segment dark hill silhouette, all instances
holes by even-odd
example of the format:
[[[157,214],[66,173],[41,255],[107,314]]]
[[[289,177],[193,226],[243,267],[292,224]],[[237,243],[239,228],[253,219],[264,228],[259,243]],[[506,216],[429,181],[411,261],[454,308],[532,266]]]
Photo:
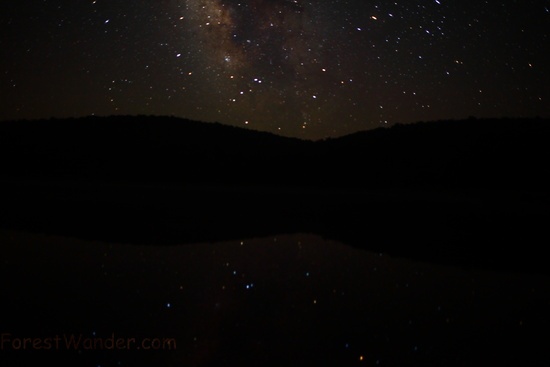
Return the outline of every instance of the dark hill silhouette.
[[[547,139],[550,135],[550,121],[543,119],[471,119],[464,120],[424,122],[408,125],[396,125],[390,128],[381,128],[371,131],[366,131],[335,139],[330,139],[321,143],[320,155],[334,168],[334,176],[346,177],[348,182],[356,182],[358,187],[378,185],[385,187],[451,187],[460,189],[471,188],[544,190],[548,187],[550,168],[545,162],[550,156]]]
[[[550,217],[549,177],[550,121],[545,119],[497,119],[425,122],[409,125],[398,125],[315,142],[289,138],[218,124],[209,124],[167,117],[121,116],[102,118],[0,122],[0,157],[3,207],[0,211],[0,225],[5,228],[82,237],[107,241],[156,244],[203,242],[301,232],[315,233],[363,248],[409,257],[514,270],[548,272],[546,260],[537,254],[550,242],[547,227]]]
[[[231,185],[267,185],[330,188],[398,188],[409,187],[436,188],[543,189],[548,188],[550,167],[546,162],[550,154],[546,140],[550,135],[550,121],[542,119],[497,119],[425,122],[366,131],[338,138],[314,142],[277,136],[272,134],[218,124],[197,122],[168,117],[138,116],[118,116],[105,118],[91,117],[78,119],[0,122],[0,149],[3,178],[64,179],[141,183]]]
[[[282,138],[272,134],[237,128],[219,124],[198,122],[168,117],[136,116],[115,116],[107,118],[91,117],[77,119],[4,122],[0,124],[0,140],[2,156],[3,176],[38,179],[63,179],[141,183],[215,183],[234,184],[243,172],[251,172],[250,178],[263,175],[266,170],[275,171],[282,168],[267,166],[279,160],[279,156],[294,155],[299,143],[298,139]]]

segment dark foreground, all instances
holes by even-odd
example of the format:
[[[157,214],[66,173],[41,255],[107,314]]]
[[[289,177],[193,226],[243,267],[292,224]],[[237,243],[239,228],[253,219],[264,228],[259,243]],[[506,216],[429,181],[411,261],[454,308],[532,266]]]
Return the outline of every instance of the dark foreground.
[[[548,273],[547,261],[543,255],[550,241],[547,224],[550,220],[550,195],[544,192],[472,190],[468,191],[448,190],[433,191],[411,190],[309,190],[287,187],[218,187],[132,186],[117,184],[3,182],[3,207],[0,213],[0,223],[4,228],[107,242],[152,245],[165,245],[223,241],[283,234],[310,233],[363,249],[416,259],[517,272]]]
[[[0,183],[0,366],[35,366],[41,364],[76,366],[533,366],[549,366],[550,276],[547,257],[550,211],[547,121],[468,121],[381,130],[323,142],[301,142],[253,132],[167,120],[122,118],[82,122],[11,124],[3,126]]]
[[[32,366],[49,361],[57,365],[78,366],[282,366],[326,365],[343,366],[428,366],[547,365],[550,361],[546,331],[550,326],[550,279],[544,247],[548,245],[548,198],[541,194],[520,192],[318,191],[272,188],[188,188],[46,183],[4,183],[0,236],[2,254],[0,323],[4,350],[0,351],[3,366]],[[37,346],[20,346],[24,337]],[[112,347],[116,337],[122,349]]]

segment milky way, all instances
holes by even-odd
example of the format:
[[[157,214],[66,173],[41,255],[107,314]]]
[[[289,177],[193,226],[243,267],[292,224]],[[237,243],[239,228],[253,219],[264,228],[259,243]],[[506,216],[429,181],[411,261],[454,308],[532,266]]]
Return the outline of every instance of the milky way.
[[[0,119],[32,118],[122,114],[171,115],[205,121],[213,121],[287,135],[314,139],[394,124],[425,120],[488,117],[549,116],[549,4],[547,0],[507,1],[485,1],[415,0],[404,2],[337,0],[319,2],[298,0],[166,0],[154,2],[120,0],[72,1],[22,0],[4,8],[0,17],[0,90],[3,100]]]
[[[315,103],[325,93],[330,96],[329,91],[339,83],[334,72],[328,71],[332,56],[327,48],[329,33],[326,27],[331,19],[319,7],[309,3],[303,5],[297,1],[257,0],[244,4],[237,1],[191,0],[186,3],[190,27],[198,42],[193,52],[199,54],[207,72],[214,76],[205,78],[210,88],[217,90],[227,98],[229,110],[236,114],[241,113],[244,124],[270,125],[280,131],[286,123],[292,121],[296,127],[305,129],[314,117],[322,123],[324,109],[321,102]]]

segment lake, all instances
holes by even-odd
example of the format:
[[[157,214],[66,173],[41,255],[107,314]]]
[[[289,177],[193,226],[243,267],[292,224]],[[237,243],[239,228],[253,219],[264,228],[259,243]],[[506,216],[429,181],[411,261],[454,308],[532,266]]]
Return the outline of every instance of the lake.
[[[0,288],[1,300],[0,329],[1,337],[0,366],[34,366],[51,362],[59,365],[88,366],[455,366],[550,365],[550,315],[550,276],[523,272],[499,271],[418,261],[369,251],[307,233],[242,239],[232,241],[158,246],[111,243],[11,230],[0,230]]]

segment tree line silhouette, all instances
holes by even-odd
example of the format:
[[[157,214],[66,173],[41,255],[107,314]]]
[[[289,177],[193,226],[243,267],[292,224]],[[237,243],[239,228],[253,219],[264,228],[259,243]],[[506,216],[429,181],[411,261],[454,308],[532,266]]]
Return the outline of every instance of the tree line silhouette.
[[[313,233],[359,247],[401,256],[526,271],[549,271],[544,257],[536,255],[549,241],[547,224],[550,220],[549,143],[550,123],[548,119],[476,119],[427,122],[383,128],[317,141],[303,140],[217,124],[154,116],[115,116],[73,119],[1,122],[0,127],[0,182],[1,192],[0,227],[108,241],[157,245],[205,242],[293,233]]]
[[[296,186],[314,188],[380,188],[413,187],[436,188],[471,188],[545,190],[550,176],[548,138],[550,134],[550,121],[546,119],[476,119],[423,122],[364,131],[341,137],[315,141],[302,140],[214,123],[205,123],[169,117],[145,116],[112,116],[110,117],[0,122],[1,177],[5,179],[21,178],[38,180],[51,179],[183,184]]]

